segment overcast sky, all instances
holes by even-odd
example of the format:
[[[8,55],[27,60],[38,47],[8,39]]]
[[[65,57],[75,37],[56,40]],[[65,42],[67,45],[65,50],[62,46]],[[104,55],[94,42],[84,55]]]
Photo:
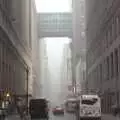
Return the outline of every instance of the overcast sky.
[[[35,0],[36,2],[37,12],[71,12],[71,0]]]

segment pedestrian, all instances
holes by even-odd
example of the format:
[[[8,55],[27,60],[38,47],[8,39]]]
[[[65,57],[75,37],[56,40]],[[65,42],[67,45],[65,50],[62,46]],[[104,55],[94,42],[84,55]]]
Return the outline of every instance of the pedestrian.
[[[21,119],[22,120],[24,116],[24,113],[22,101],[20,98],[17,102],[16,108],[17,106],[17,111]]]

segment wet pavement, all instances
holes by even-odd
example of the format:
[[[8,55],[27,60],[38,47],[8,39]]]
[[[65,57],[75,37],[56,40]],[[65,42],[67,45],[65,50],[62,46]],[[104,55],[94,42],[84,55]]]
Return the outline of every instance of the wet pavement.
[[[70,114],[66,113],[63,115],[53,115],[51,111],[49,115],[49,117],[50,115],[49,120],[76,120],[75,117],[75,115],[74,114]],[[12,116],[8,116],[5,120],[20,120],[20,119],[19,115],[10,115]],[[29,119],[30,119],[30,118],[29,117]],[[37,118],[37,120],[38,120],[38,119]]]
[[[53,115],[51,112],[50,115],[49,120],[76,120],[76,118],[74,114],[70,114],[66,113],[63,115]],[[102,115],[102,119],[100,120],[118,120],[115,116],[111,115]],[[4,120],[20,120],[20,119],[19,115],[12,115],[8,117]],[[42,120],[40,119],[35,119],[38,120]],[[30,120],[30,118],[28,119]]]
[[[51,120],[76,120],[75,117],[75,115],[74,114],[70,114],[66,113],[63,115],[53,115],[51,112],[50,119]]]

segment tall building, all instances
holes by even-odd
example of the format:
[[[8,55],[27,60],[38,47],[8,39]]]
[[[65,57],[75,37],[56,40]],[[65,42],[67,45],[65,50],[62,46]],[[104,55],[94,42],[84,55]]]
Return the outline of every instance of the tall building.
[[[79,92],[86,89],[86,51],[82,51],[82,53],[76,66],[76,89],[77,93],[81,93]]]
[[[39,67],[40,63],[39,48],[40,50],[39,45],[39,40],[37,32],[38,33],[37,29],[38,31],[37,24],[37,15],[35,1],[33,0],[31,0],[30,7],[31,7],[30,14],[31,19],[30,17],[31,28],[30,26],[31,34],[30,32],[31,36],[30,34],[31,40],[32,56],[32,81],[31,83],[33,91],[33,97],[35,98],[39,98],[40,96],[40,86],[41,88],[40,83],[40,69]]]
[[[50,85],[49,81],[50,83],[49,79],[50,81],[49,77],[49,73],[48,62],[47,47],[47,44],[45,39],[44,38],[39,40],[40,52],[40,79],[41,87],[40,92],[41,90],[41,96],[44,97],[49,98],[49,94],[50,88],[49,90]]]
[[[72,50],[72,54],[73,68],[72,66],[73,72],[73,85],[77,87],[76,89],[81,86],[82,86],[82,85],[81,81],[84,81],[79,77],[77,76],[80,76],[81,73],[79,73],[81,68],[81,70],[84,69],[80,67],[81,62],[81,60],[83,65],[83,63],[86,64],[86,58],[85,60],[86,52],[86,45],[85,30],[85,0],[73,0],[72,7],[73,5],[73,14],[72,12],[73,16],[73,33],[72,48],[71,46]],[[85,78],[84,80],[85,81]]]
[[[73,24],[73,45],[75,46],[74,49],[77,55],[78,53],[79,55],[79,52],[85,49],[86,49],[86,45],[85,34],[85,0],[73,0],[73,14],[72,12],[73,16],[73,22],[72,20]]]
[[[31,0],[0,0],[0,46],[0,89],[11,93],[12,94],[27,94],[29,90],[30,94],[32,94],[31,74],[32,68],[32,59],[31,34],[31,20],[30,16],[31,12]]]
[[[71,95],[72,93],[72,67],[71,63],[72,65],[71,60],[71,53],[70,44],[64,44],[63,51],[63,57],[62,55],[63,59],[62,57],[61,70],[61,79],[60,84],[61,88],[60,86],[61,90],[60,99],[63,100],[62,102],[64,102],[65,99],[69,96],[67,95]],[[71,86],[71,89],[68,88]]]
[[[119,29],[120,21],[120,1],[118,0],[109,0],[111,1],[103,0],[104,1],[100,0],[95,1],[86,0],[86,27],[87,47],[87,76],[88,88],[90,88],[99,89],[101,93],[102,103],[102,111],[105,113],[112,113],[111,106],[116,103],[119,104],[120,102],[120,86],[119,88],[120,80],[120,42],[119,38],[120,34],[120,27]]]

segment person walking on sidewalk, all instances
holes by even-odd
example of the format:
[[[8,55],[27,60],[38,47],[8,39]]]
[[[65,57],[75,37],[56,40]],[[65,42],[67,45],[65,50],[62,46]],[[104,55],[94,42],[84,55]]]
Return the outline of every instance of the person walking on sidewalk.
[[[21,99],[20,98],[17,102],[17,106],[16,104],[18,114],[20,115],[21,120],[23,120],[24,116],[24,108],[23,103]]]

